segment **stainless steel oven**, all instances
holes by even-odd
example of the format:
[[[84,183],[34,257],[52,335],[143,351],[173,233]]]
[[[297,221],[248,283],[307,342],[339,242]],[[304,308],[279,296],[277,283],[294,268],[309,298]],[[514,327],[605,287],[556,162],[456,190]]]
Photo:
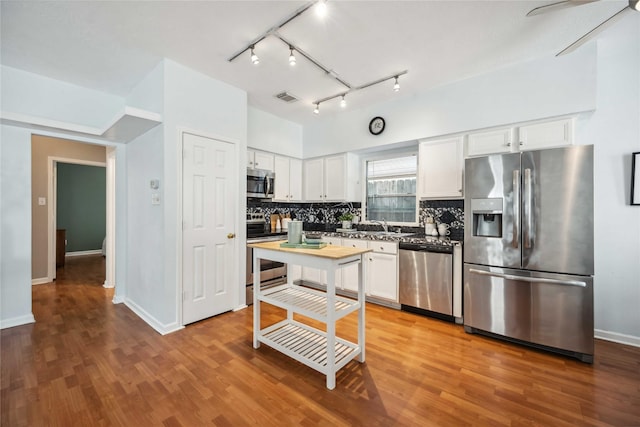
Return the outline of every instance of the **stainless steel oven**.
[[[255,274],[259,274],[261,286],[262,288],[266,287],[275,286],[286,282],[287,269],[286,264],[270,260],[262,259],[260,263],[260,272],[253,272],[253,249],[247,246],[246,255],[246,304],[253,304],[253,282]],[[282,233],[271,233],[266,230],[266,222],[263,213],[252,213],[247,215],[247,243],[255,243],[269,241],[286,240],[286,235]]]

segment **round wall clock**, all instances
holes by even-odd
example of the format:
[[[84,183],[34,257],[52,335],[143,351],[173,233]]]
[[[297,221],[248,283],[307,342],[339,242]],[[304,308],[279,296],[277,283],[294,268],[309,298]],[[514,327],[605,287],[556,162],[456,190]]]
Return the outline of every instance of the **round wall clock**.
[[[369,129],[370,133],[374,135],[378,135],[382,133],[384,131],[385,127],[385,120],[381,117],[375,117],[370,121],[369,125]]]

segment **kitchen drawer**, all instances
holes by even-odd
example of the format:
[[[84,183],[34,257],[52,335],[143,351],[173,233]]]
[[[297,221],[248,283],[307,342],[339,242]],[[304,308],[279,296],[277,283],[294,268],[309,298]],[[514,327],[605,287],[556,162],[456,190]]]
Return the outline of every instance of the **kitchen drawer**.
[[[354,239],[344,238],[346,239],[342,239],[342,246],[348,247],[359,248],[363,249],[368,248],[368,241],[364,240]]]
[[[368,247],[375,252],[380,253],[393,254],[397,254],[398,244],[394,242],[382,241],[370,241]]]

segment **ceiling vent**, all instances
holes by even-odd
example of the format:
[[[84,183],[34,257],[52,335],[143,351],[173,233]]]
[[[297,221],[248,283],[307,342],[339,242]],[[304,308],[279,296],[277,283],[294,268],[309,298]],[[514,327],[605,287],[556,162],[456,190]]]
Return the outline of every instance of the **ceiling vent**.
[[[298,99],[294,95],[290,94],[285,91],[277,94],[276,93],[275,97],[287,103],[292,103],[298,101]]]

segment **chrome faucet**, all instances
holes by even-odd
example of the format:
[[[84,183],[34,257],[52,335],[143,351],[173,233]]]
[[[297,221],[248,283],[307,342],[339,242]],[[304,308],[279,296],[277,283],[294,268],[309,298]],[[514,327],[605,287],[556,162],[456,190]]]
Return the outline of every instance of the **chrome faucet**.
[[[389,232],[388,231],[388,225],[385,219],[383,217],[382,221],[373,220],[372,222],[375,223],[380,224],[382,227],[385,233]]]

